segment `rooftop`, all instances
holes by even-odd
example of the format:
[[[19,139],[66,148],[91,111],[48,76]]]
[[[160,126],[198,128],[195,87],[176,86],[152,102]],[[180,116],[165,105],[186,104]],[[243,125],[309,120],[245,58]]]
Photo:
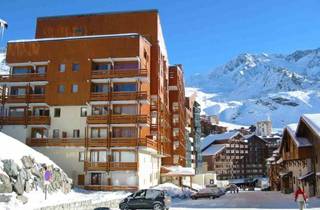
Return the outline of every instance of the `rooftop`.
[[[77,17],[92,16],[107,15],[118,14],[135,13],[147,13],[154,12],[158,13],[160,12],[156,9],[152,9],[148,10],[141,10],[123,11],[119,11],[107,12],[95,13],[77,14],[63,15],[51,16],[47,16],[39,17],[36,19],[40,20],[49,19],[54,19],[70,17]]]
[[[223,149],[227,146],[224,144],[212,144],[203,151],[202,151],[201,155],[204,156],[211,156],[216,155],[222,151],[223,151]]]
[[[307,147],[312,146],[312,145],[307,138],[301,137],[296,136],[296,134],[297,124],[290,124],[286,127],[286,131],[287,130],[289,134],[292,138],[297,146],[298,147]]]
[[[320,114],[304,114],[302,117],[315,132],[319,137],[320,135]]]
[[[228,132],[220,134],[213,134],[209,135],[202,140],[201,145],[201,150],[202,150],[206,149],[209,145],[216,141],[227,140],[232,138],[241,133],[237,131],[231,131],[233,132]]]

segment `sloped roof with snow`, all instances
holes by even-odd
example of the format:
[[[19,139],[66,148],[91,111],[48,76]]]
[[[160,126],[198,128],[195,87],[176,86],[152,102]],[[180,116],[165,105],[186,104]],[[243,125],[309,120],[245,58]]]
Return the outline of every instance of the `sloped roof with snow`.
[[[319,137],[320,135],[320,113],[318,114],[304,114],[302,117],[305,121],[315,132]]]
[[[202,150],[206,149],[209,145],[216,141],[227,140],[232,138],[241,133],[237,131],[231,131],[233,132],[228,132],[220,134],[213,134],[209,135],[202,140],[201,145],[201,150]]]
[[[300,137],[296,136],[297,124],[291,124],[287,126],[286,129],[291,137],[294,141],[298,148],[299,147],[307,147],[312,146],[312,145],[308,139],[303,137]]]
[[[223,149],[227,146],[224,144],[212,144],[203,151],[202,151],[201,155],[204,156],[209,156],[216,155],[222,151],[223,151]]]

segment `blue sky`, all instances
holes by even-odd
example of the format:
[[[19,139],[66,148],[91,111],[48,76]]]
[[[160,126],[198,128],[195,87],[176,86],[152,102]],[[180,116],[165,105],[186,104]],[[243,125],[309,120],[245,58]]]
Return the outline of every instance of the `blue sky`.
[[[33,38],[35,30],[36,17],[44,16],[99,12],[147,9],[159,9],[171,64],[180,63],[184,65],[186,77],[190,78],[193,73],[210,71],[215,67],[223,64],[240,53],[246,52],[257,53],[288,53],[297,49],[320,48],[320,0],[314,0],[196,0],[27,0],[1,0],[0,5],[0,18],[7,20],[9,24],[9,28],[0,44],[3,48],[7,40]]]

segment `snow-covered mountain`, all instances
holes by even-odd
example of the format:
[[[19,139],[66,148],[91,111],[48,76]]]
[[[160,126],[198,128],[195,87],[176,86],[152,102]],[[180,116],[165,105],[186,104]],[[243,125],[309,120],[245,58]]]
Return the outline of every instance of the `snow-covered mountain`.
[[[253,124],[258,120],[266,119],[269,117],[272,119],[274,127],[281,127],[288,123],[296,122],[301,114],[308,113],[320,112],[320,48],[312,50],[297,51],[289,55],[275,54],[242,54],[223,65],[204,75],[198,74],[194,75],[188,80],[186,89],[188,93],[197,92],[199,101],[202,105],[204,112],[211,115],[215,114],[220,116],[223,121],[242,124]]]

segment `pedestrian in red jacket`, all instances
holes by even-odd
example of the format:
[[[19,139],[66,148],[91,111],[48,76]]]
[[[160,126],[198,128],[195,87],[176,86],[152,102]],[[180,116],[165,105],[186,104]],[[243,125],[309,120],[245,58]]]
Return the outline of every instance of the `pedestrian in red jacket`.
[[[295,193],[295,201],[298,202],[299,208],[301,210],[303,210],[305,205],[305,203],[307,200],[306,196],[303,189],[301,188],[303,187],[298,187],[297,191]]]

